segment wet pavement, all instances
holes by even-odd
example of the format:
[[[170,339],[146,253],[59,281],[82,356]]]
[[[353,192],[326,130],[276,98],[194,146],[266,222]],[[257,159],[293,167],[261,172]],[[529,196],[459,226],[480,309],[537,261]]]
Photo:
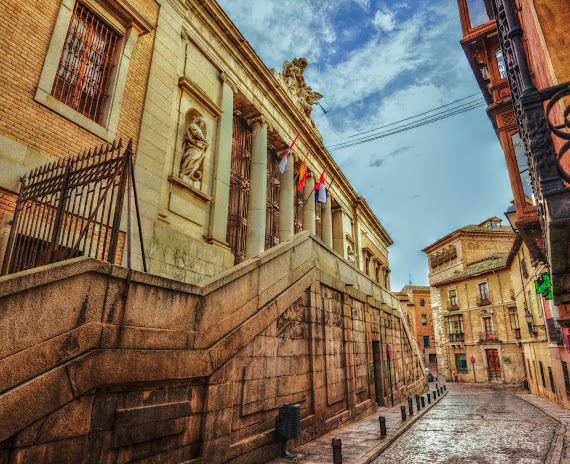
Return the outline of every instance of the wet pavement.
[[[545,463],[553,440],[556,436],[558,423],[530,404],[517,396],[522,391],[515,387],[486,385],[446,384],[449,391],[436,407],[426,412],[426,414],[388,448],[373,462],[377,464],[404,464],[425,463],[458,464],[489,464],[518,463],[523,464]]]

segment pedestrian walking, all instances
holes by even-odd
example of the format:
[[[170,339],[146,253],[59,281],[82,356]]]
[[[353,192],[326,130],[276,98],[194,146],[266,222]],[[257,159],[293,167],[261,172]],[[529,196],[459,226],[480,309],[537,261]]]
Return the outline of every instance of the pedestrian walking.
[[[452,373],[452,374],[454,381],[454,382],[458,382],[458,373],[457,369],[454,369]]]

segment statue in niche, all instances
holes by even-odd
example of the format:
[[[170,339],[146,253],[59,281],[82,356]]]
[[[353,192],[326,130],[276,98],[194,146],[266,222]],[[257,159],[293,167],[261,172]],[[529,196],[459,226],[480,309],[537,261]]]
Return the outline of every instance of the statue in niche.
[[[194,116],[185,133],[183,147],[183,153],[181,161],[179,177],[184,179],[187,178],[193,181],[200,181],[202,177],[202,172],[198,170],[201,164],[209,145],[203,131],[206,127],[204,118]]]
[[[307,58],[295,58],[291,61],[285,61],[283,65],[283,76],[286,86],[299,104],[307,116],[311,115],[313,105],[318,104],[318,100],[324,96],[316,92],[313,92],[311,87],[306,85],[303,73],[308,63]]]

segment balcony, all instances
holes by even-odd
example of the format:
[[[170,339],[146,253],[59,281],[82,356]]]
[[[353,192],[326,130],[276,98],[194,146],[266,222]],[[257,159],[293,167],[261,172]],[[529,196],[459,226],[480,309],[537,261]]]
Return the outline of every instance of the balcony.
[[[452,333],[454,334],[449,334],[449,339],[450,343],[453,343],[464,342],[464,333]]]
[[[477,305],[480,306],[490,305],[491,303],[490,297],[488,296],[485,298],[479,297],[477,300]]]
[[[521,332],[520,328],[515,328],[517,329],[513,329],[515,333],[515,339],[520,340],[521,338]]]
[[[482,343],[483,343],[487,341],[496,341],[498,340],[496,334],[492,333],[483,332],[479,332],[479,342]]]
[[[459,309],[459,308],[458,304],[456,300],[449,300],[448,303],[448,310],[455,310]]]

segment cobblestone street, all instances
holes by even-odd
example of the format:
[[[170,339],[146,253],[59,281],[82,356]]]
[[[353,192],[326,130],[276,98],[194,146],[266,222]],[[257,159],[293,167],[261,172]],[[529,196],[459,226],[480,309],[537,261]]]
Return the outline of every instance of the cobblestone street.
[[[449,393],[437,406],[428,412],[373,462],[377,464],[412,463],[475,463],[479,464],[510,463],[532,464],[545,462],[557,428],[557,423],[534,407],[515,395],[520,391],[513,387],[457,385],[447,384]]]

